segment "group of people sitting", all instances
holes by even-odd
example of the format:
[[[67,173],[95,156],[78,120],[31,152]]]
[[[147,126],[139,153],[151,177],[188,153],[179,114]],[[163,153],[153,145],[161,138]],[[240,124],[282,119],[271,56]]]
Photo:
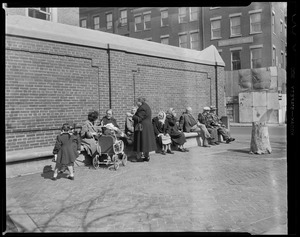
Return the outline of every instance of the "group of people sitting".
[[[183,146],[186,141],[184,133],[197,132],[202,137],[203,143],[203,147],[207,147],[219,145],[219,141],[218,136],[221,135],[226,143],[230,143],[236,139],[231,137],[229,131],[219,118],[215,113],[216,109],[213,105],[210,107],[204,107],[203,112],[198,114],[198,119],[194,118],[191,107],[187,107],[185,112],[178,118],[175,109],[171,108],[165,112],[161,111],[152,119],[152,123],[156,142],[161,148],[161,154],[166,155],[167,153],[172,154],[174,153],[171,148],[172,143],[176,147],[178,151],[184,152],[188,152],[188,149]],[[82,139],[81,143],[83,147],[82,149],[86,150],[89,156],[93,156],[97,149],[96,143],[94,142],[99,133],[106,135],[116,134],[119,139],[123,140],[126,145],[130,145],[133,144],[135,127],[133,118],[138,108],[134,106],[131,111],[126,113],[125,124],[125,131],[122,132],[119,125],[113,115],[112,109],[108,109],[105,116],[99,121],[98,118],[99,115],[97,111],[90,112],[87,120],[83,125],[80,134]]]
[[[155,150],[158,144],[161,148],[161,154],[166,155],[167,153],[174,154],[171,148],[172,143],[180,152],[189,152],[184,146],[186,142],[185,133],[196,132],[203,138],[203,147],[209,147],[212,145],[219,145],[218,138],[220,134],[227,143],[234,141],[226,127],[215,113],[216,109],[214,106],[208,107],[204,107],[203,112],[198,114],[198,119],[194,118],[191,107],[187,107],[185,112],[178,119],[175,109],[171,108],[166,111],[160,111],[157,116],[151,119],[151,108],[145,103],[145,99],[141,97],[137,101],[137,106],[132,107],[131,111],[126,113],[125,130],[123,133],[114,117],[112,109],[108,109],[105,116],[100,121],[98,111],[93,111],[88,114],[88,119],[84,122],[82,126],[64,124],[62,128],[61,134],[57,136],[56,143],[53,152],[55,156],[54,162],[67,166],[70,171],[69,179],[74,179],[74,171],[73,167],[75,159],[81,151],[85,151],[89,157],[93,157],[100,152],[97,143],[99,135],[114,135],[119,139],[123,140],[125,145],[129,145],[133,144],[133,150],[137,152],[137,161],[150,161],[149,152]],[[53,180],[55,181],[58,173],[58,166],[55,167]],[[144,155],[144,159],[140,158]]]

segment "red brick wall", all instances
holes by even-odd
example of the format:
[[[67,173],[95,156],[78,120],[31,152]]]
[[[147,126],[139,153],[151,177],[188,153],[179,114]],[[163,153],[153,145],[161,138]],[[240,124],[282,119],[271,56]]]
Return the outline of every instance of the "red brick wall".
[[[77,45],[11,36],[6,36],[6,73],[5,82],[6,98],[5,103],[6,147],[7,151],[54,145],[55,138],[63,122],[81,123],[87,119],[87,113],[91,110],[98,110],[101,117],[105,115],[105,111],[109,108],[109,92],[108,53],[106,49],[102,49]],[[162,58],[158,58],[119,51],[110,50],[111,86],[111,107],[120,126],[124,128],[125,113],[130,110],[134,100],[133,75],[135,73],[136,97],[145,96],[152,109],[154,117],[161,109],[166,110],[171,107],[176,108],[178,116],[183,112],[186,106],[191,106],[196,117],[203,107],[211,104],[210,99],[215,103],[215,67],[211,66]],[[218,67],[219,108],[223,114],[224,108],[224,67]],[[210,96],[210,88],[212,88],[212,95]]]

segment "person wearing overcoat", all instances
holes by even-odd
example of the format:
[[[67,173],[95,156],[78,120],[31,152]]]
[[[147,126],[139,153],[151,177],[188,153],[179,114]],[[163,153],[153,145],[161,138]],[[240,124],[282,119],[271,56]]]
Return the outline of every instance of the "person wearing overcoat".
[[[134,132],[134,142],[133,151],[135,151],[137,155],[137,159],[131,160],[134,162],[138,161],[136,162],[149,161],[150,159],[149,152],[157,150],[154,132],[152,124],[152,113],[151,109],[147,103],[145,102],[145,98],[141,97],[139,97],[136,102],[138,108],[136,112],[133,116],[132,118],[134,122],[135,131]],[[142,126],[142,131],[136,130],[137,125],[139,122]],[[144,159],[141,158],[141,157],[142,151],[144,155]]]

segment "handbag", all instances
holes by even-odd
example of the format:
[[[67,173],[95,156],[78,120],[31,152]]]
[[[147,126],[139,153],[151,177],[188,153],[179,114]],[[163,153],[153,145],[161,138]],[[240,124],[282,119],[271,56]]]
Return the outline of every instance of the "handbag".
[[[137,131],[142,131],[143,129],[143,125],[141,123],[137,123],[134,130]]]

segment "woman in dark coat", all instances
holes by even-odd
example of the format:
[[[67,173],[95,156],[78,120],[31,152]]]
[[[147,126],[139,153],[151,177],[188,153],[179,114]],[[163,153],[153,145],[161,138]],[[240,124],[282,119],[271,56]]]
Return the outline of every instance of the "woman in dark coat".
[[[142,131],[134,131],[134,144],[133,149],[137,154],[137,159],[131,161],[138,162],[142,162],[141,155],[142,151],[144,154],[145,159],[144,157],[145,162],[150,160],[149,152],[157,150],[156,149],[156,144],[154,132],[151,119],[152,113],[151,109],[147,103],[145,103],[145,99],[141,97],[139,97],[136,103],[138,107],[137,111],[136,112],[134,116],[133,114],[134,126],[136,128],[137,123],[141,123],[142,127]]]
[[[61,134],[57,136],[55,146],[53,150],[53,153],[55,156],[56,165],[54,171],[54,175],[52,179],[52,180],[56,180],[57,179],[58,171],[58,166],[65,165],[68,167],[70,174],[69,179],[74,180],[73,166],[74,164],[75,159],[79,156],[81,146],[78,137],[73,134],[71,130],[71,126],[67,123],[62,125],[62,132]]]
[[[174,109],[172,108],[170,108],[166,113],[166,123],[167,123],[169,127],[168,131],[170,136],[173,143],[178,146],[178,151],[184,152],[188,152],[188,149],[184,148],[183,145],[186,141],[186,140],[185,136],[183,132],[179,131],[178,126],[178,121],[176,117],[176,113]]]

